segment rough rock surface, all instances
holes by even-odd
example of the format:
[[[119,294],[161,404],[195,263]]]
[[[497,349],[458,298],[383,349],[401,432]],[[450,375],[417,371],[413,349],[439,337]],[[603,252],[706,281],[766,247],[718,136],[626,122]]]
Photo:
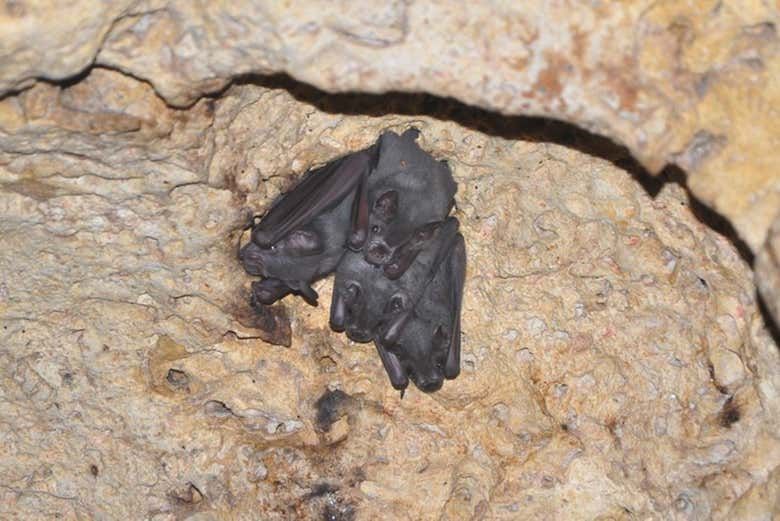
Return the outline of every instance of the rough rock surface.
[[[621,166],[625,159],[613,150],[591,157],[580,133],[562,137],[572,148],[522,138],[526,124],[424,97],[366,98],[346,116],[343,99],[245,84],[181,111],[164,105],[148,84],[99,67],[66,89],[41,83],[0,103],[0,431],[5,456],[0,461],[0,519],[415,519],[768,519],[780,509],[780,352],[762,322],[749,269],[732,244],[696,218],[684,188],[667,182],[653,196]],[[456,210],[470,252],[464,315],[463,374],[432,396],[410,390],[402,400],[389,385],[372,346],[352,344],[327,328],[327,309],[287,298],[282,304],[293,323],[291,348],[267,345],[245,305],[249,282],[234,257],[242,226],[309,167],[369,144],[385,127],[400,130],[413,124],[422,130],[422,147],[449,160],[460,186]],[[330,280],[317,284],[323,303],[330,302]],[[284,322],[283,311],[257,320]]]
[[[770,315],[780,318],[780,215],[779,213],[768,235],[764,246],[756,258],[756,282],[767,307]],[[780,320],[775,323],[780,325]]]
[[[752,0],[631,0],[619,2],[594,1],[470,2],[453,10],[451,2],[439,0],[386,1],[370,6],[356,0],[289,2],[248,0],[195,3],[184,0],[113,1],[109,2],[4,2],[0,7],[0,93],[29,86],[34,78],[64,79],[79,74],[93,62],[148,80],[168,102],[182,107],[226,86],[230,79],[245,74],[283,72],[328,91],[425,91],[509,114],[541,115],[565,120],[623,143],[653,172],[672,162],[686,169],[693,194],[729,219],[753,252],[759,252],[780,203],[780,113],[780,10],[775,2]]]

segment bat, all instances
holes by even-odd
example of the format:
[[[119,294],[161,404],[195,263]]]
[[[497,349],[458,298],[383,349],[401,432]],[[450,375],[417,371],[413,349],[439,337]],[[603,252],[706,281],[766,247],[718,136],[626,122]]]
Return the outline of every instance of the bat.
[[[298,294],[311,304],[316,305],[318,296],[311,286],[312,282],[333,272],[346,250],[347,243],[355,234],[355,225],[359,208],[358,200],[368,177],[376,167],[378,147],[374,146],[345,156],[307,173],[296,187],[277,201],[265,216],[252,226],[251,241],[239,249],[239,259],[249,274],[265,278],[252,284],[252,302],[269,305],[290,293]]]
[[[385,131],[371,147],[345,156],[306,173],[300,183],[277,200],[265,216],[252,222],[250,243],[239,247],[239,259],[248,273],[263,278],[252,283],[251,305],[258,311],[293,292],[315,306],[318,296],[311,283],[336,271],[330,318],[331,327],[358,342],[373,341],[393,387],[404,391],[410,380],[425,393],[440,390],[444,379],[456,379],[460,370],[460,317],[466,262],[465,247],[457,219],[448,216],[458,187],[446,162],[437,160],[417,145],[419,130],[412,128],[400,135]]]
[[[450,245],[457,235],[459,224],[456,218],[451,217],[440,223],[431,223],[417,230],[402,248],[398,248],[395,262],[406,267],[397,278],[391,278],[365,260],[361,252],[347,252],[337,267],[332,298],[330,324],[335,331],[345,331],[349,338],[357,342],[368,342],[374,339],[382,324],[393,321],[398,314],[412,309],[420,298],[427,284],[434,276]]]
[[[399,312],[375,340],[377,350],[393,387],[402,391],[407,387],[410,379],[422,392],[434,392],[441,388],[444,379],[455,379],[460,373],[461,328],[460,319],[466,264],[465,242],[461,234],[457,233],[431,281],[425,288],[422,296],[412,309]]]
[[[375,170],[360,188],[361,194],[356,203],[355,215],[349,248],[354,251],[362,250],[366,261],[375,266],[381,266],[388,277],[397,279],[409,265],[419,251],[420,241],[416,241],[417,247],[408,243],[425,227],[445,219],[452,208],[457,187],[446,161],[438,161],[419,147],[416,141],[420,131],[412,127],[401,135],[388,131],[381,135],[376,145],[378,149],[378,159]],[[403,262],[392,262],[399,260],[399,249],[403,250]]]

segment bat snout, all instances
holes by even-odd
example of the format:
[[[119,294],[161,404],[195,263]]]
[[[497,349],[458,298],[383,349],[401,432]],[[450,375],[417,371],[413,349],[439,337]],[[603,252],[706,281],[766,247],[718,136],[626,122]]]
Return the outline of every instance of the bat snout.
[[[426,393],[430,393],[440,390],[443,384],[443,377],[436,372],[438,371],[432,371],[428,375],[426,371],[415,371],[410,365],[407,369],[408,375],[418,389]]]
[[[365,260],[375,266],[383,265],[390,261],[392,251],[387,245],[380,242],[374,242],[369,245],[365,252]]]
[[[423,380],[425,381],[416,382],[416,384],[420,390],[427,393],[431,393],[437,391],[441,388],[443,384],[442,380]]]
[[[437,391],[442,387],[443,383],[443,379],[435,377],[428,377],[417,375],[413,373],[409,375],[412,380],[417,388],[422,391],[426,393],[431,393]]]
[[[352,341],[360,343],[365,343],[369,342],[373,340],[373,336],[370,330],[352,326],[346,329],[346,334]]]

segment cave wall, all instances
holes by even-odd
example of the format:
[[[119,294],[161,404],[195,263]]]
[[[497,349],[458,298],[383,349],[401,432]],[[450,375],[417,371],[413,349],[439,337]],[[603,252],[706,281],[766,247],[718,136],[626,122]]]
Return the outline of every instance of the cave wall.
[[[754,253],[764,251],[775,260],[759,264],[757,280],[771,309],[778,313],[776,243],[765,242],[772,222],[780,218],[780,198],[778,104],[780,97],[780,47],[778,36],[778,8],[773,2],[711,0],[694,2],[634,0],[626,2],[478,2],[453,10],[449,1],[390,1],[367,8],[354,0],[283,3],[250,1],[211,2],[197,6],[185,1],[120,1],[95,5],[91,2],[39,3],[6,2],[0,12],[4,62],[0,74],[0,94],[29,86],[36,78],[65,79],[79,74],[94,63],[149,81],[168,104],[185,107],[205,94],[221,90],[237,75],[283,73],[330,92],[354,90],[366,92],[425,91],[507,114],[539,115],[564,120],[626,145],[652,173],[671,163],[683,167],[695,196],[727,218]]]
[[[26,519],[135,518],[162,519],[376,519],[739,519],[766,518],[778,510],[780,381],[777,345],[764,324],[749,264],[734,245],[696,216],[700,200],[726,217],[753,253],[766,307],[778,315],[777,162],[777,11],[762,3],[623,2],[618,4],[526,3],[522,6],[476,4],[456,13],[435,2],[387,2],[374,11],[352,2],[314,4],[138,2],[60,6],[6,2],[1,9],[0,116],[0,389],[1,431],[9,456],[1,462],[0,512]],[[423,148],[449,161],[460,184],[457,210],[469,251],[462,376],[432,396],[410,391],[403,400],[390,388],[371,346],[353,345],[327,328],[327,310],[287,298],[274,316],[292,347],[270,346],[245,303],[249,281],[235,260],[235,246],[248,216],[263,209],[307,168],[371,143],[382,129],[421,128]],[[632,158],[573,128],[553,145],[526,128],[530,122],[497,116],[453,101],[410,95],[336,97],[290,82],[250,76],[281,72],[328,91],[426,91],[506,114],[554,116],[624,144],[651,173],[675,162],[688,178],[647,191],[647,173],[625,168]],[[317,285],[323,303],[329,302],[330,280]]]

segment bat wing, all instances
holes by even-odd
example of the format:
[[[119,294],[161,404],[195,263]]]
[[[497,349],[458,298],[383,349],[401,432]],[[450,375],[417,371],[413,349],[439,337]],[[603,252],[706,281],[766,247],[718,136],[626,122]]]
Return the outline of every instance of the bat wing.
[[[450,341],[444,372],[446,379],[453,379],[457,377],[460,371],[461,331],[461,314],[463,291],[465,281],[466,261],[465,240],[459,232],[448,258],[448,282],[450,297],[450,310],[452,323]]]
[[[415,272],[415,276],[420,277],[417,281],[419,299],[425,298],[428,286],[433,282],[439,272],[452,262],[452,254],[458,250],[457,246],[458,242],[462,242],[462,236],[458,231],[460,222],[454,217],[449,217],[444,221],[435,225],[430,231],[436,235],[437,249],[426,261],[427,269],[423,272]],[[390,280],[396,280],[405,273],[415,258],[420,258],[421,249],[432,247],[431,236],[427,235],[419,239],[419,243],[410,240],[411,248],[400,248],[397,253],[386,267],[385,274]],[[380,335],[385,345],[394,345],[398,340],[417,303],[413,302],[407,310],[397,315],[389,320],[382,334]],[[450,277],[447,285],[452,286]],[[411,271],[408,276],[412,275]]]
[[[398,357],[393,353],[385,349],[379,340],[375,340],[375,345],[386,372],[387,373],[393,387],[398,390],[404,390],[408,385],[409,379]]]
[[[369,196],[368,192],[369,182],[369,175],[363,175],[359,183],[356,196],[353,203],[351,223],[351,230],[348,237],[347,246],[353,251],[359,251],[364,245],[368,235],[368,231],[370,215],[369,208]]]
[[[294,189],[279,200],[253,230],[252,240],[260,246],[265,248],[269,247],[291,232],[305,225],[324,211],[336,205],[346,196],[353,191],[370,172],[376,161],[377,147],[373,146],[331,162],[324,166],[310,172]]]
[[[417,387],[426,392],[432,392],[440,388],[443,379],[455,379],[460,373],[461,330],[460,320],[466,265],[465,239],[458,232],[448,242],[449,247],[436,256],[444,259],[436,265],[436,276],[427,285],[426,292],[412,311],[399,314],[386,332],[375,339],[375,344],[391,382],[396,389],[402,389],[408,385],[408,380],[412,379]],[[393,345],[397,348],[389,350]]]
[[[446,223],[439,222],[426,224],[420,227],[413,233],[411,237],[397,248],[391,257],[389,262],[383,266],[383,270],[386,277],[391,280],[396,280],[404,275],[419,254],[437,231],[439,227]]]

